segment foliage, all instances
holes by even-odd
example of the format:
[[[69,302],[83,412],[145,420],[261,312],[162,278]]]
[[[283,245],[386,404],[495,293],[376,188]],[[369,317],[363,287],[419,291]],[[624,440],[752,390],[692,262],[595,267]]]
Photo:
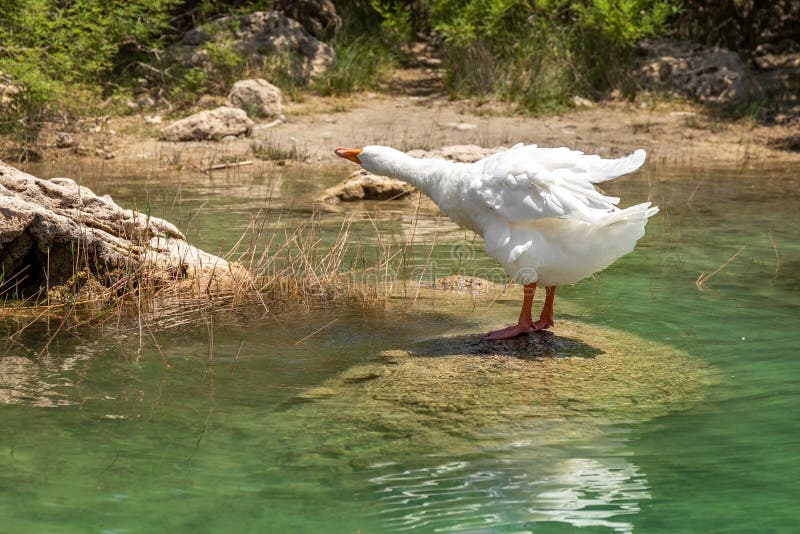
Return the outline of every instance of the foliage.
[[[361,90],[374,89],[377,85],[388,73],[395,64],[394,54],[385,44],[378,39],[365,35],[353,37],[346,36],[335,39],[332,45],[337,54],[337,63],[314,85],[322,94],[331,95],[331,94],[342,95]]]
[[[0,70],[24,89],[2,113],[2,130],[14,130],[20,123],[17,119],[22,116],[26,132],[32,129],[47,115],[49,103],[57,99],[63,111],[70,112],[79,102],[86,106],[118,89],[121,83],[136,76],[134,66],[150,57],[153,50],[159,47],[169,28],[169,12],[180,0],[77,0],[54,2],[50,0],[0,0],[0,44]]]
[[[596,98],[616,88],[625,92],[631,85],[627,73],[637,42],[646,37],[667,33],[711,44],[723,44],[748,54],[760,47],[783,50],[797,48],[796,24],[800,14],[800,0],[780,0],[766,9],[753,0],[576,0],[333,0],[344,25],[330,40],[340,62],[312,87],[324,94],[341,94],[373,88],[403,59],[403,48],[421,32],[442,49],[448,90],[454,95],[490,95],[518,102],[525,110],[552,110],[568,103],[575,93]],[[274,56],[265,64],[254,65],[223,41],[210,40],[204,48],[209,66],[170,64],[164,51],[187,31],[222,15],[236,15],[286,4],[289,0],[0,0],[0,74],[24,90],[3,97],[12,99],[0,108],[0,131],[20,133],[26,138],[35,138],[38,125],[52,117],[56,106],[60,117],[85,114],[104,101],[121,102],[147,85],[179,107],[194,102],[202,93],[224,93],[233,78],[246,75],[264,76],[290,94],[297,95],[299,82],[290,75],[292,58]]]
[[[637,42],[641,39],[665,31],[668,22],[678,11],[677,2],[668,0],[586,0],[579,2],[559,0],[423,0],[419,8],[426,17],[426,25],[443,39],[448,76],[447,83],[452,93],[497,94],[519,102],[527,109],[538,110],[550,109],[566,103],[572,94],[581,93],[593,95],[625,85],[623,74]],[[396,2],[393,9],[386,7],[387,0],[381,0],[381,13],[384,18],[384,26],[401,27],[410,19],[407,3]],[[398,23],[390,19],[397,13],[404,14]]]

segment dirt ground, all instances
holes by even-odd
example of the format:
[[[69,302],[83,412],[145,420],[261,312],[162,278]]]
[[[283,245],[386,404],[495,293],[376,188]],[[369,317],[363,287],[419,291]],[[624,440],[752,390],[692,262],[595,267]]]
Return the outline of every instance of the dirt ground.
[[[368,93],[342,98],[305,95],[283,106],[287,121],[276,126],[258,122],[249,138],[226,139],[220,142],[167,143],[157,139],[168,118],[155,125],[153,118],[144,115],[98,119],[72,134],[85,157],[96,158],[112,153],[115,159],[107,163],[142,163],[157,168],[192,166],[201,167],[217,162],[254,158],[254,147],[267,145],[283,151],[294,148],[302,161],[313,164],[345,165],[332,155],[336,146],[357,147],[372,144],[390,145],[403,150],[418,148],[429,149],[458,144],[475,144],[487,147],[510,146],[519,142],[535,143],[541,146],[565,146],[610,157],[625,154],[637,148],[646,148],[651,163],[691,166],[750,166],[800,163],[800,129],[795,121],[787,125],[764,125],[752,119],[724,120],[700,105],[641,96],[635,102],[617,101],[581,105],[558,115],[532,116],[521,114],[502,103],[449,99],[424,72],[400,71],[380,93]],[[53,131],[41,135],[44,160],[74,156],[75,149],[56,149]]]

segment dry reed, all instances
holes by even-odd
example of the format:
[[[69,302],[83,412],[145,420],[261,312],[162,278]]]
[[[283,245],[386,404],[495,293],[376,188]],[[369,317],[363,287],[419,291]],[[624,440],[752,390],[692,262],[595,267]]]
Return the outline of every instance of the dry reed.
[[[44,324],[49,336],[38,355],[45,353],[57,335],[89,325],[113,325],[116,329],[136,328],[141,347],[146,337],[154,340],[154,329],[205,323],[213,340],[213,315],[218,312],[239,316],[251,315],[276,317],[283,313],[300,309],[306,312],[332,303],[357,303],[363,306],[380,306],[394,286],[400,262],[405,260],[408,243],[396,244],[381,237],[378,227],[371,221],[375,235],[370,237],[369,258],[363,241],[353,239],[352,218],[344,217],[336,234],[324,229],[316,212],[290,230],[283,223],[284,214],[264,208],[255,215],[234,245],[223,257],[231,269],[214,269],[209,276],[186,280],[178,268],[166,275],[145,265],[120,271],[101,280],[87,270],[89,254],[84,250],[74,255],[73,269],[76,274],[61,286],[54,288],[47,283],[38,292],[23,299],[13,298],[25,275],[22,271],[10,279],[0,281],[0,299],[5,301],[0,313],[9,323],[16,322],[16,328],[8,339],[13,343],[34,326]],[[209,360],[213,362],[213,341],[209,345]]]

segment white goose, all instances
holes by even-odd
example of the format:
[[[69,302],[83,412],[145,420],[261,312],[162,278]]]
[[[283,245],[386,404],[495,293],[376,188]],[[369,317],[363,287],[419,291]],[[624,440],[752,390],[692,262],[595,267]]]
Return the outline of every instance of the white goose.
[[[419,159],[385,146],[369,146],[359,149],[338,148],[334,153],[359,164],[369,172],[402,180],[419,188],[435,202],[443,213],[460,225],[484,237],[487,254],[498,261],[512,279],[524,285],[523,305],[518,324],[487,334],[488,339],[504,339],[553,326],[553,308],[556,286],[574,283],[607,267],[619,258],[632,251],[637,241],[644,235],[647,219],[659,211],[648,202],[623,209],[616,207],[620,199],[600,194],[593,185],[637,170],[645,162],[646,152],[640,149],[625,157],[610,160],[565,148],[539,148],[535,145],[518,145],[473,163],[457,163],[439,159]],[[530,313],[537,283],[546,286],[546,296],[539,320],[534,322]]]

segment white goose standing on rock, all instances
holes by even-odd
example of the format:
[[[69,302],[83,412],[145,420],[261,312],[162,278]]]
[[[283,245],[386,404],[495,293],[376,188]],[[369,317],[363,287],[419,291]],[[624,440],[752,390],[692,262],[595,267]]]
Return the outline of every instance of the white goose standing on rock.
[[[644,234],[647,220],[659,211],[648,201],[625,209],[617,208],[620,199],[602,194],[592,185],[636,171],[645,162],[646,152],[640,149],[620,159],[606,159],[565,148],[540,148],[535,145],[518,145],[473,163],[459,163],[438,159],[415,158],[389,147],[371,146],[353,149],[339,148],[334,153],[359,164],[369,172],[398,179],[414,185],[430,197],[446,215],[458,224],[484,237],[487,254],[499,262],[509,276],[524,286],[523,306],[517,324],[489,333],[486,338],[493,340],[509,338],[553,326],[553,308],[556,286],[574,283],[607,267],[619,258],[633,250],[636,243]],[[538,321],[532,320],[531,309],[537,283],[546,287],[546,298]]]

